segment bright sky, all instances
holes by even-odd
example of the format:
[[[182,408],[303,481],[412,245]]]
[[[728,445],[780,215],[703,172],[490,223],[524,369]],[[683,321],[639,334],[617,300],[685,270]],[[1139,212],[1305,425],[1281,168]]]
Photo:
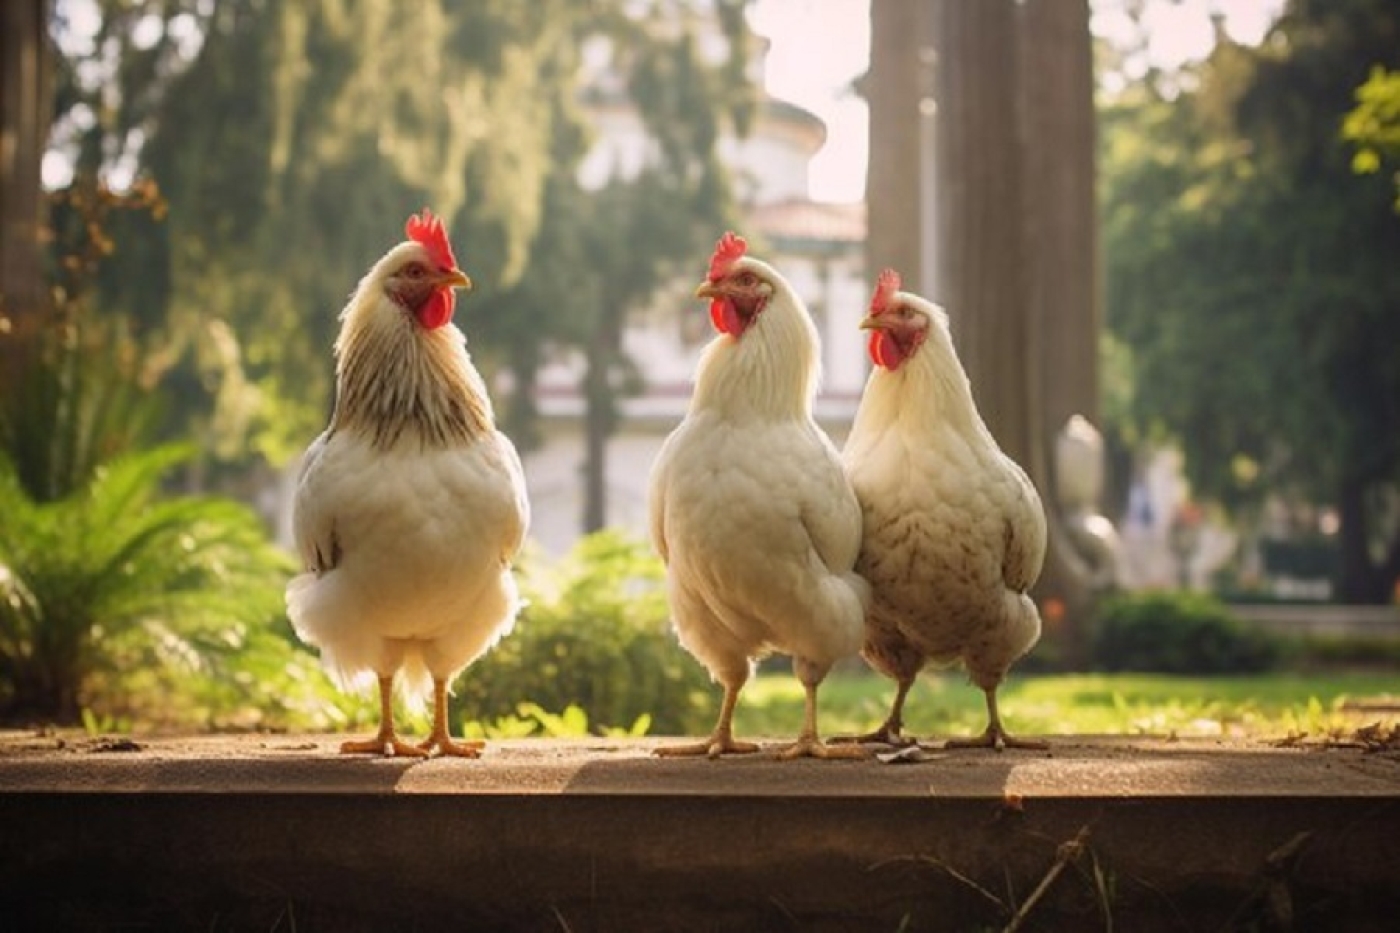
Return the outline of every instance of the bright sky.
[[[851,89],[851,82],[868,70],[870,41],[869,0],[757,0],[749,15],[754,31],[773,40],[767,64],[767,90],[773,95],[803,106],[827,122],[828,140],[811,165],[811,196],[821,201],[851,201],[863,198],[867,156],[867,106]],[[1226,30],[1237,42],[1257,44],[1284,0],[1149,0],[1145,21],[1148,59],[1162,67],[1204,57],[1214,44],[1210,13],[1214,9],[1224,16]],[[1091,27],[1096,35],[1127,41],[1133,37],[1134,25],[1122,10],[1124,0],[1091,0],[1093,11]]]
[[[753,30],[773,41],[767,61],[767,91],[776,97],[796,103],[820,117],[827,123],[827,142],[811,163],[810,190],[813,199],[825,201],[856,201],[863,198],[867,158],[867,105],[853,91],[851,83],[868,69],[870,39],[869,0],[758,0],[749,14]]]

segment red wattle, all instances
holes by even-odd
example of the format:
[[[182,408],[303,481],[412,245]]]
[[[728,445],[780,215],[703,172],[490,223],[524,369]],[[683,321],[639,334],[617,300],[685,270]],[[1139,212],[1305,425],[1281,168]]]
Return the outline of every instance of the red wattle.
[[[891,371],[896,370],[903,362],[904,354],[898,344],[888,332],[881,330],[871,334],[868,345],[868,353],[873,363]]]
[[[435,290],[429,297],[418,309],[416,313],[420,325],[429,330],[438,328],[448,323],[452,318],[455,307],[455,293],[449,288]]]
[[[735,336],[740,336],[743,330],[742,321],[732,301],[726,298],[716,298],[711,301],[710,312],[713,325],[719,332]]]

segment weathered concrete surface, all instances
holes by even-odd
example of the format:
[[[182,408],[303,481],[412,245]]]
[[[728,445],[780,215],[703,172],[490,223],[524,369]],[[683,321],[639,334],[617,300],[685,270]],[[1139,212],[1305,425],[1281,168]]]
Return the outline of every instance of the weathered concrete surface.
[[[343,758],[333,737],[260,736],[139,739],[135,751],[109,741],[0,732],[0,929],[505,929],[570,931],[632,929],[970,930],[1003,927],[1051,870],[1064,843],[1081,835],[1085,845],[1025,914],[1027,930],[1104,929],[1106,912],[1122,930],[1272,929],[1391,930],[1400,914],[1400,753],[1331,747],[1277,748],[1264,743],[1051,737],[1049,752],[935,752],[923,763],[776,761],[769,755],[711,761],[652,758],[659,740],[494,742],[478,761]]]

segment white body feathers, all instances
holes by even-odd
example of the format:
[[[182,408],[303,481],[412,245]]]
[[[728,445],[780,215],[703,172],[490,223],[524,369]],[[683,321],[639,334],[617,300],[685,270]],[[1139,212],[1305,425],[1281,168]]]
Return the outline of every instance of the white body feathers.
[[[811,405],[819,373],[817,335],[804,306],[782,284],[742,339],[721,334],[704,351],[688,415],[667,440],[653,467],[650,489],[651,537],[668,566],[669,596],[680,642],[724,684],[743,683],[755,659],[774,651],[788,654],[819,677],[834,661],[859,651],[869,587],[854,571],[861,533],[860,510],[833,445],[812,418]],[[747,258],[772,281],[782,282],[775,271]]]
[[[521,464],[512,443],[492,425],[490,405],[459,330],[451,324],[426,332],[375,287],[376,271],[394,256],[394,252],[368,274],[344,314],[339,353],[338,409],[330,427],[308,449],[295,494],[294,531],[297,549],[306,569],[287,586],[288,613],[300,638],[319,648],[328,670],[344,683],[359,686],[401,670],[405,697],[420,702],[430,691],[432,677],[447,682],[511,630],[520,604],[510,565],[526,534],[530,514]],[[344,411],[347,399],[363,398],[362,411]]]

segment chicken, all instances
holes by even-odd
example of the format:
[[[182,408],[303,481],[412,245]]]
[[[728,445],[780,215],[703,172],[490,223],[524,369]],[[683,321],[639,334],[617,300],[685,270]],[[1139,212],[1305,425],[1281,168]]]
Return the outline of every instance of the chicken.
[[[363,686],[377,678],[381,710],[380,729],[372,740],[345,742],[342,752],[426,757],[434,748],[441,754],[477,758],[483,743],[453,741],[447,719],[447,690],[453,678],[512,629],[520,603],[510,565],[526,534],[529,512],[521,463],[510,440],[496,429],[486,388],[467,353],[463,335],[452,323],[456,288],[470,288],[470,279],[458,268],[441,220],[426,210],[406,222],[407,241],[394,247],[368,271],[343,311],[338,339],[336,403],[328,428],[307,450],[294,497],[294,536],[305,571],[290,581],[286,595],[288,614],[300,638],[321,650],[323,663],[344,687]],[[431,688],[434,706],[432,733],[420,746],[401,741],[394,728],[392,702],[395,677],[401,671],[404,698],[421,706]]]
[[[805,306],[774,268],[745,254],[746,241],[729,232],[719,241],[696,297],[709,298],[712,323],[720,333],[702,353],[688,414],[663,445],[650,476],[649,515],[652,541],[668,567],[668,596],[678,638],[724,688],[723,704],[712,735],[698,744],[659,749],[662,756],[755,752],[758,746],[733,739],[732,719],[739,692],[752,673],[755,660],[772,652],[788,653],[806,693],[805,722],[798,740],[781,752],[781,757],[864,757],[862,749],[829,747],[817,737],[816,690],[834,662],[859,651],[869,588],[853,569],[860,544],[861,514],[834,447],[812,417],[812,403],[819,375],[819,338]]]
[[[898,275],[889,269],[881,275],[863,328],[871,331],[868,347],[874,365],[842,456],[863,511],[864,537],[857,569],[868,578],[874,592],[862,654],[872,666],[898,682],[890,716],[876,732],[859,739],[902,744],[902,710],[909,689],[925,664],[945,665],[961,661],[986,698],[989,725],[982,737],[948,744],[1004,747],[1011,745],[1042,747],[1007,735],[997,709],[997,689],[1011,666],[1037,642],[1042,627],[1037,607],[1027,592],[1041,572],[1047,541],[1046,520],[1038,494],[1024,471],[1001,451],[975,406],[970,383],[954,350],[946,314],[934,304],[901,289]]]

